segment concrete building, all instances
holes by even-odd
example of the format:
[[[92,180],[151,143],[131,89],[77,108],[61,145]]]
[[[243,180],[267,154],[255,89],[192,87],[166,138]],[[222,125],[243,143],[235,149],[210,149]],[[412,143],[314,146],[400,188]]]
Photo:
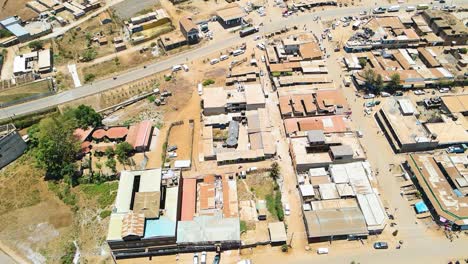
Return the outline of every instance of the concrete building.
[[[7,124],[0,127],[0,169],[7,165],[11,162],[15,160],[23,154],[27,147],[26,143],[18,133],[14,125],[12,124]]]
[[[229,89],[225,89],[222,87],[205,88],[202,97],[202,103],[203,113],[205,116],[239,112],[245,110],[253,110],[265,107],[265,99],[262,88],[260,84],[246,84],[243,91]]]
[[[422,16],[425,20],[434,33],[441,37],[445,41],[445,45],[453,45],[451,44],[460,45],[466,45],[468,42],[468,33],[465,26],[463,22],[450,13],[439,10],[425,10],[422,14]]]
[[[468,198],[466,190],[468,186],[466,167],[468,164],[468,160],[465,155],[445,155],[433,156],[425,154],[412,154],[407,157],[406,167],[411,175],[412,180],[421,192],[423,199],[434,219],[439,225],[447,227],[453,230],[468,230]]]
[[[375,115],[377,122],[387,138],[387,139],[395,152],[407,152],[429,150],[436,148],[438,145],[437,135],[431,135],[429,132],[417,118],[418,113],[413,109],[415,109],[409,99],[402,98],[400,99],[393,99],[387,100],[379,111]]]
[[[28,53],[23,54],[15,57],[13,64],[13,74],[16,76],[31,72],[44,73],[50,72],[52,69],[52,55],[50,49],[46,49],[44,50],[36,51]]]
[[[198,42],[199,40],[199,30],[197,25],[193,22],[191,18],[190,18],[185,17],[181,18],[179,22],[180,30],[186,39],[188,43],[189,44],[193,44]]]
[[[366,238],[368,234],[378,234],[383,231],[387,223],[387,216],[383,205],[377,193],[375,193],[372,184],[374,180],[370,164],[366,161],[362,162],[355,162],[340,164],[331,164],[328,169],[322,168],[310,169],[306,177],[310,179],[310,183],[308,180],[299,181],[299,187],[301,194],[303,206],[303,216],[309,242],[329,241],[338,239],[355,238],[357,237]]]
[[[30,38],[30,34],[22,25],[22,21],[20,20],[22,19],[17,16],[12,16],[0,21],[0,25],[5,29],[11,32],[20,42],[26,41]]]
[[[230,3],[216,12],[217,17],[219,22],[223,27],[228,28],[232,27],[239,26],[241,25],[243,21],[243,17],[247,15],[246,14],[242,8],[236,3]]]
[[[240,222],[238,214],[237,185],[235,179],[230,179],[224,175],[208,175],[197,179],[184,178],[181,219],[178,223],[177,232],[177,243],[179,248],[186,248],[197,249],[195,248],[215,250],[218,245],[222,250],[235,249],[239,248],[241,243],[240,238]]]
[[[135,257],[148,255],[150,251],[157,251],[163,249],[172,249],[176,248],[176,238],[177,222],[180,218],[180,208],[181,188],[178,183],[179,179],[174,173],[170,173],[167,179],[168,172],[163,174],[162,169],[151,169],[140,171],[122,171],[120,175],[119,186],[115,203],[114,208],[110,217],[108,233],[106,240],[110,248],[114,258]]]
[[[335,164],[365,160],[366,157],[357,137],[354,133],[326,133],[326,136],[323,131],[312,130],[307,132],[307,137],[292,137],[290,140],[290,152],[293,159],[293,162],[298,172],[307,172],[310,168],[327,167],[331,164]]]

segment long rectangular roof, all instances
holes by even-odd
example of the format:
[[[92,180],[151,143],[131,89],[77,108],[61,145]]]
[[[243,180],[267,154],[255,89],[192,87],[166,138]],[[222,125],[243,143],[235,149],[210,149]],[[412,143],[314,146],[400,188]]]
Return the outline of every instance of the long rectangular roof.
[[[212,243],[222,241],[240,241],[240,222],[238,217],[232,218],[223,218],[220,213],[213,216],[204,215],[195,217],[192,221],[179,221],[177,229],[177,243],[181,244]]]
[[[383,229],[386,222],[386,213],[384,208],[377,194],[375,193],[368,194],[358,194],[356,198],[366,221],[369,230],[376,229]]]
[[[346,207],[348,208],[327,209],[312,211],[305,211],[304,213],[306,221],[306,228],[308,232],[308,236],[313,238],[316,237],[321,237],[345,235],[357,235],[368,234],[365,219],[359,208],[353,207]]]

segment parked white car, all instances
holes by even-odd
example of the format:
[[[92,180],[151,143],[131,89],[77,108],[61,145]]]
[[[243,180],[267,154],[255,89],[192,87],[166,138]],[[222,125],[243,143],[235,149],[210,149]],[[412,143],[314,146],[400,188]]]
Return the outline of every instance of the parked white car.
[[[386,92],[382,92],[380,93],[381,97],[389,97],[392,95],[390,93]]]
[[[426,93],[422,90],[415,90],[414,93],[416,95],[423,95]]]
[[[185,64],[182,64],[182,67],[186,73],[187,72],[189,71],[189,67]]]
[[[284,203],[284,207],[283,208],[284,210],[284,214],[287,216],[291,215],[290,214],[290,207],[288,203]]]
[[[441,93],[447,93],[451,90],[449,88],[443,87],[445,88],[440,88],[439,91]]]
[[[262,43],[258,43],[256,46],[261,50],[265,50],[265,45]]]
[[[211,66],[212,65],[219,63],[219,59],[212,59],[210,62]]]
[[[180,70],[182,70],[182,66],[180,65],[174,65],[172,68],[172,72],[176,72]]]
[[[375,98],[375,95],[371,93],[367,94],[366,94],[362,97],[365,99],[371,99]]]

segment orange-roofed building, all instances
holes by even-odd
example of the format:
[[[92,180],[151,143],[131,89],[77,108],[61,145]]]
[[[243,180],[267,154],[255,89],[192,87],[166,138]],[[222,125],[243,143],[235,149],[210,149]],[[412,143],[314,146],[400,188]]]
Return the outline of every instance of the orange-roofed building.
[[[189,221],[193,220],[196,210],[197,183],[196,180],[197,179],[185,178],[183,180],[182,207],[181,210],[181,221]]]
[[[108,129],[106,135],[109,139],[122,139],[126,137],[128,133],[128,129],[125,127],[112,127]]]

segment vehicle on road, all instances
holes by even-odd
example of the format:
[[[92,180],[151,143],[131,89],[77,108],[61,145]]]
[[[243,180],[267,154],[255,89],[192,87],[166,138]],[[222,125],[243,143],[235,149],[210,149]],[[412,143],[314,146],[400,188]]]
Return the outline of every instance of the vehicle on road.
[[[248,27],[246,28],[245,28],[239,31],[239,33],[240,37],[244,37],[255,33],[258,32],[258,27]]]
[[[422,90],[415,90],[414,93],[416,95],[423,95],[426,93]]]
[[[256,47],[257,46],[260,50],[265,50],[265,45],[262,43],[257,43]]]
[[[358,14],[362,16],[364,15],[367,15],[367,11],[362,11]]]
[[[287,217],[288,216],[290,215],[290,207],[288,203],[284,203],[284,213]]]
[[[199,260],[198,253],[195,253],[193,259],[193,264],[199,264]]]
[[[219,63],[219,59],[212,59],[210,62],[211,66],[212,65]]]
[[[172,145],[168,147],[167,150],[169,152],[170,152],[174,151],[178,149],[177,145]]]
[[[264,55],[262,55],[261,60],[262,62],[266,62],[266,59]]]
[[[394,5],[396,6],[392,6],[388,8],[388,12],[398,12],[400,10],[400,6],[398,5]]]
[[[227,55],[221,55],[219,59],[221,61],[223,61],[229,59],[229,56]]]
[[[416,10],[416,7],[414,6],[407,6],[405,10],[407,11],[405,12],[412,12]]]
[[[382,14],[386,12],[386,8],[384,7],[379,7],[377,8],[376,8],[373,10],[373,14]]]
[[[174,65],[172,68],[172,72],[176,72],[180,70],[182,70],[182,66],[180,65]]]
[[[202,83],[199,83],[198,86],[198,94],[201,96],[203,93],[203,87]]]
[[[363,132],[359,130],[357,132],[357,136],[360,138],[364,137],[363,136]]]
[[[220,262],[220,255],[218,254],[216,255],[215,256],[213,262],[213,264],[219,264]]]
[[[236,263],[239,264],[252,264],[251,260],[249,259],[246,259],[242,260]]]
[[[394,96],[403,96],[404,95],[403,92],[399,91],[398,91],[396,92],[395,92]]]
[[[461,145],[451,146],[446,149],[447,153],[451,153],[460,154],[464,153],[468,147],[464,144]]]
[[[449,88],[443,87],[445,88],[440,88],[439,91],[441,93],[448,93],[450,90],[450,88]]]
[[[375,242],[373,246],[374,246],[375,249],[388,249],[388,245],[387,242]]]
[[[371,99],[375,98],[375,95],[371,93],[367,94],[366,94],[362,97],[365,99]]]
[[[427,4],[418,4],[416,7],[417,10],[424,10],[429,9],[429,5]]]
[[[327,254],[329,253],[329,249],[327,248],[318,248],[317,250],[317,254],[321,255],[322,254]]]
[[[392,95],[390,93],[386,92],[381,92],[380,95],[382,97],[389,97]]]
[[[187,72],[189,71],[189,67],[185,64],[182,64],[182,67],[186,73]]]
[[[200,264],[206,264],[206,261],[207,253],[208,252],[204,251],[201,253]]]
[[[237,49],[239,50],[234,50],[232,53],[233,56],[238,56],[244,53],[245,51],[241,49]]]

